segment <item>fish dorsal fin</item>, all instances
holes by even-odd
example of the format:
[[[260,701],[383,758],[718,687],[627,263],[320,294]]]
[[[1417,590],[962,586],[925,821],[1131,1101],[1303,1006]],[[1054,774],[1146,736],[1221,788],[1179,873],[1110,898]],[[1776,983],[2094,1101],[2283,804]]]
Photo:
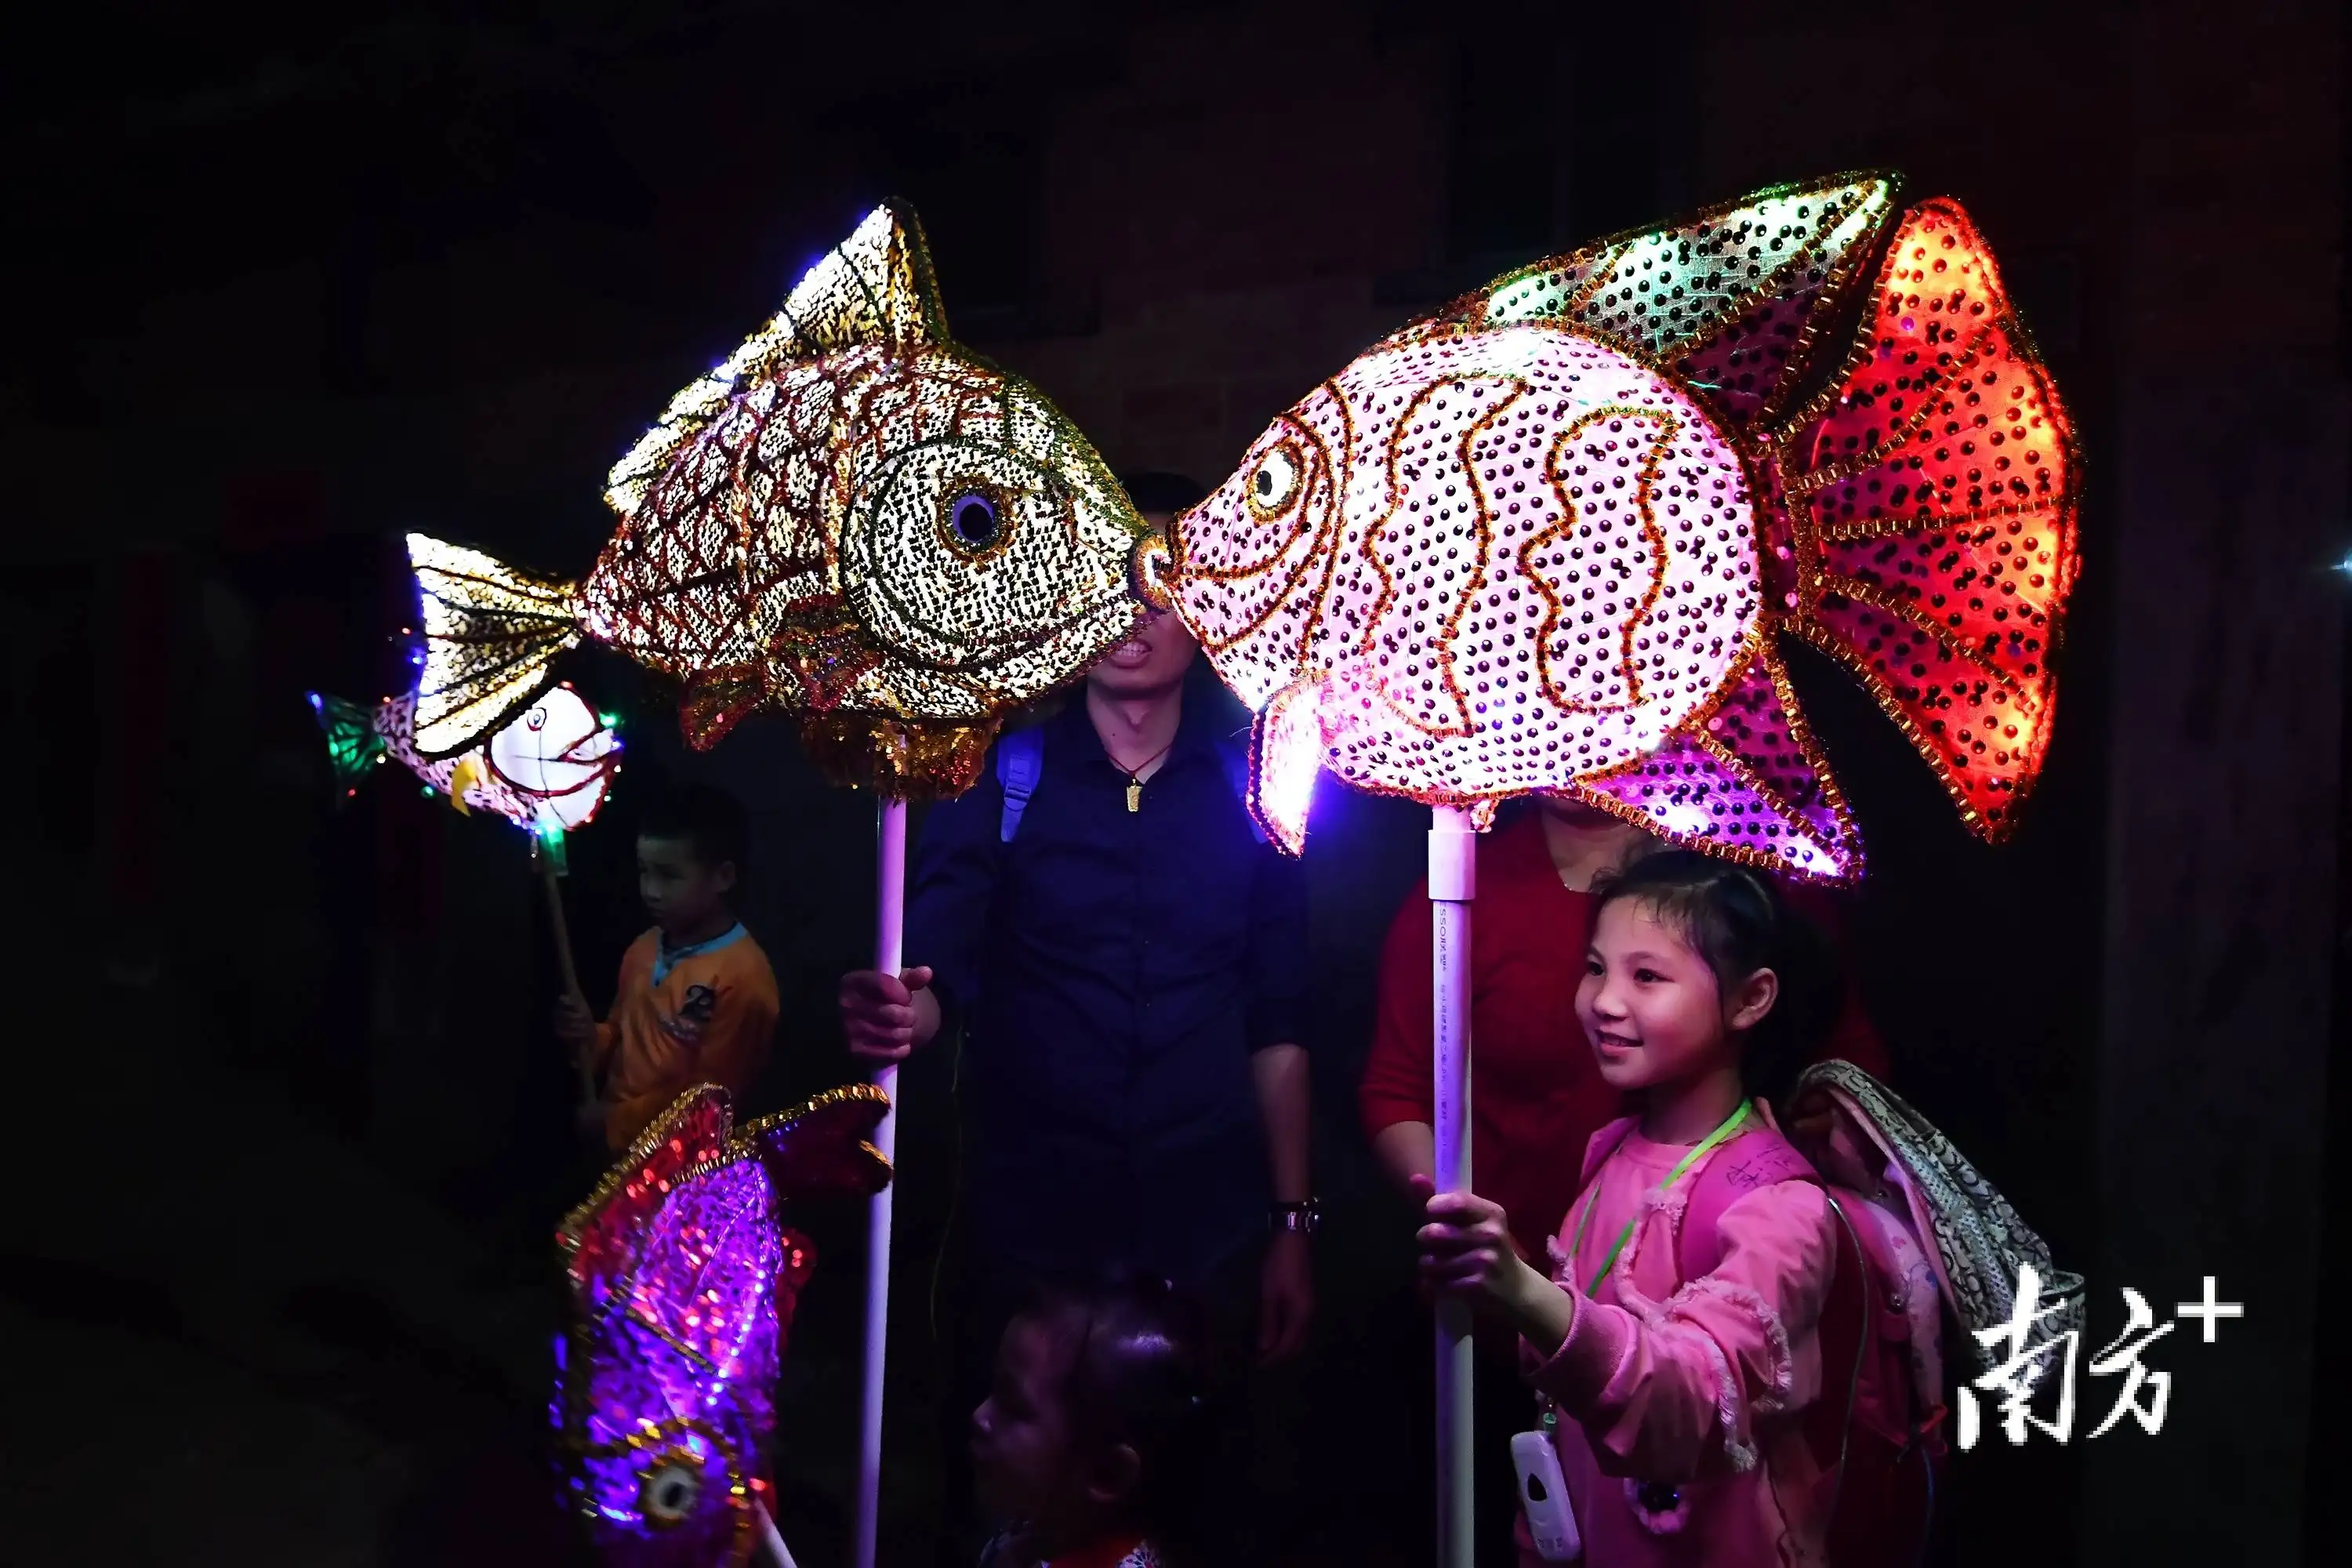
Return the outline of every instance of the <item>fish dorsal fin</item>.
[[[688,1172],[722,1156],[731,1130],[731,1107],[724,1089],[703,1083],[685,1092],[642,1131],[625,1152],[616,1158],[587,1199],[567,1215],[557,1230],[558,1246],[575,1289],[587,1298],[598,1300],[614,1281],[635,1265],[646,1227],[670,1190]]]
[[[887,203],[872,210],[849,237],[821,258],[795,285],[779,312],[741,344],[730,358],[678,392],[655,425],[608,474],[606,500],[625,519],[633,517],[651,484],[705,426],[758,375],[782,360],[836,352],[862,343],[879,342],[900,348],[947,341],[945,317],[919,223],[910,209]]]
[[[863,342],[886,342],[898,347],[945,342],[949,333],[920,226],[911,210],[887,203],[871,212],[849,238],[822,258],[793,289],[778,317],[764,331],[786,330],[803,353],[834,353]]]
[[[1442,311],[1437,321],[1486,329],[1527,321],[1559,321],[1610,340],[1657,364],[1687,372],[1739,425],[1777,409],[1819,337],[1815,319],[1834,311],[1895,215],[1896,175],[1849,174],[1769,188],[1664,227],[1626,233],[1504,275]],[[1739,340],[1720,355],[1707,352],[1727,338]]]
[[[750,1148],[765,1164],[779,1195],[788,1200],[822,1195],[869,1195],[889,1184],[891,1163],[869,1141],[891,1105],[887,1092],[871,1084],[853,1083],[823,1093],[793,1109],[748,1124],[736,1137],[737,1146]]]

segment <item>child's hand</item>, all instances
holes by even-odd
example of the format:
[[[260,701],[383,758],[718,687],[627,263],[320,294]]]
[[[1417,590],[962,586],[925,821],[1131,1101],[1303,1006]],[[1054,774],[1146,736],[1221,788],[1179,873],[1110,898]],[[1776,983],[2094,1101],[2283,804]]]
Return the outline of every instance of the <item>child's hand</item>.
[[[1506,1307],[1517,1302],[1529,1271],[1509,1236],[1507,1215],[1500,1205],[1468,1192],[1436,1194],[1432,1180],[1417,1174],[1410,1179],[1411,1191],[1424,1201],[1426,1224],[1417,1232],[1422,1278],[1433,1289]]]
[[[559,999],[554,1009],[554,1026],[558,1038],[578,1054],[586,1050],[595,1040],[596,1020],[584,999],[576,994],[567,994]]]
[[[1551,1354],[1564,1338],[1576,1312],[1574,1300],[1521,1258],[1510,1236],[1505,1211],[1497,1205],[1467,1192],[1438,1194],[1431,1179],[1415,1173],[1408,1183],[1412,1193],[1424,1201],[1426,1223],[1416,1235],[1421,1248],[1420,1271],[1425,1288],[1492,1309],[1546,1356]]]

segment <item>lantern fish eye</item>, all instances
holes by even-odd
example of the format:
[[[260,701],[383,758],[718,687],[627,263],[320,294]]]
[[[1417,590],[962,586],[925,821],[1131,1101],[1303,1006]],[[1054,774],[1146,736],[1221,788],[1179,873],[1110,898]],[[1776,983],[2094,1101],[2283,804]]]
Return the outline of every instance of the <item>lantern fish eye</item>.
[[[648,1523],[660,1527],[675,1526],[691,1515],[701,1494],[702,1479],[698,1467],[673,1450],[662,1456],[658,1461],[640,1475],[639,1506]]]
[[[1298,453],[1291,442],[1283,441],[1264,454],[1246,483],[1245,495],[1252,509],[1263,515],[1279,511],[1290,502],[1298,486],[1301,471]]]
[[[1003,528],[997,498],[975,488],[960,488],[952,496],[946,509],[948,531],[954,542],[969,551],[986,551],[997,543]]]

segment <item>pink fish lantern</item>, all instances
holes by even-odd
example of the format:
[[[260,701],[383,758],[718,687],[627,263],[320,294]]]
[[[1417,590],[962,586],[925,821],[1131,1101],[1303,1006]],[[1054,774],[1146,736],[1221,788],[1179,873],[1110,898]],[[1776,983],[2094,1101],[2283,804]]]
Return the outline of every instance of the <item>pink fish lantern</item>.
[[[1858,878],[1862,847],[1840,792],[1806,725],[1781,657],[1785,638],[1807,641],[1852,670],[1937,773],[1971,832],[1994,842],[2008,835],[2042,765],[2054,710],[2053,658],[2076,568],[2080,467],[2065,411],[1971,219],[1948,198],[1899,210],[1895,175],[1860,175],[1770,189],[1668,227],[1626,235],[1515,271],[1376,345],[1277,417],[1216,493],[1181,518],[1150,589],[1174,605],[1220,675],[1256,712],[1252,810],[1279,843],[1299,851],[1319,770],[1362,789],[1472,810],[1482,827],[1505,797],[1562,791],[1672,841],[1804,879]]]
[[[550,1415],[557,1435],[563,1493],[600,1560],[617,1568],[730,1568],[748,1561],[773,1504],[767,1450],[775,1430],[774,1384],[797,1296],[814,1268],[814,1249],[781,1222],[782,1204],[793,1195],[870,1195],[889,1182],[889,1165],[867,1140],[889,1105],[882,1090],[862,1083],[831,1090],[793,1110],[731,1131],[728,1097],[713,1085],[693,1089],[659,1115],[557,1232],[570,1293],[570,1324],[556,1344],[557,1383]]]

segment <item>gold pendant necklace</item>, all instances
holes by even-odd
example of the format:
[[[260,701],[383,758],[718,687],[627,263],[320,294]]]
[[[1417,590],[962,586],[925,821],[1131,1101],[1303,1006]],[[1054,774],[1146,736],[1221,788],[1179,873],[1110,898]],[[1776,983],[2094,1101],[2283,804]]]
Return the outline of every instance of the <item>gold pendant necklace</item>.
[[[1114,764],[1129,775],[1126,790],[1126,808],[1130,815],[1139,813],[1141,794],[1143,784],[1142,773],[1169,752],[1175,742],[1172,736],[1171,742],[1134,769],[1129,769],[1113,759]]]

